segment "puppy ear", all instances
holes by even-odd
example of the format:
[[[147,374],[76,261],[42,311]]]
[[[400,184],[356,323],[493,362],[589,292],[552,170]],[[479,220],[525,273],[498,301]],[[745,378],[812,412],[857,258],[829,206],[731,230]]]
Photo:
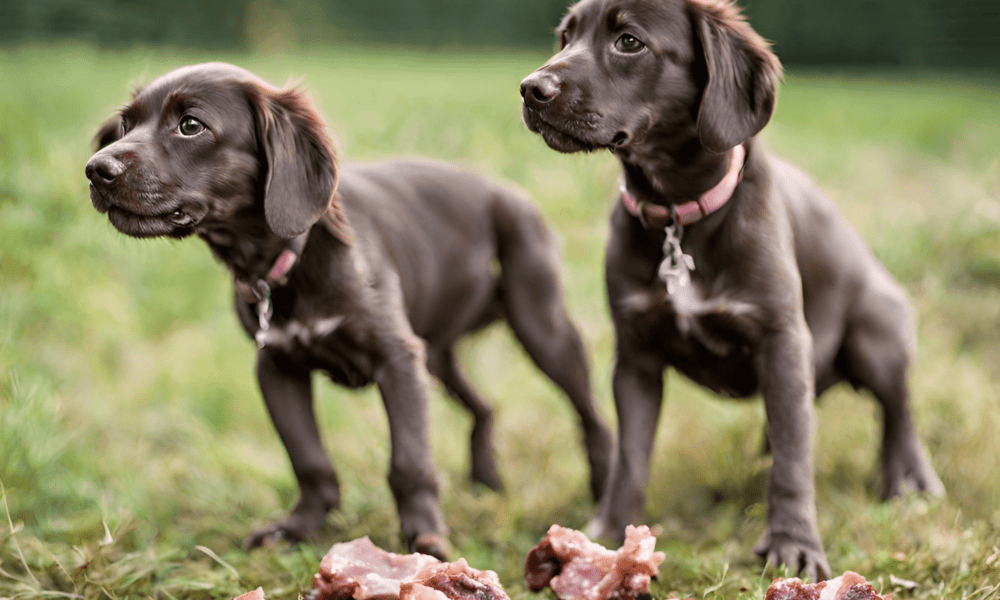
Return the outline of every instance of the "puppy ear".
[[[280,237],[292,238],[308,230],[328,209],[337,184],[336,157],[321,118],[305,97],[294,88],[273,92],[253,85],[250,94],[257,119],[258,142],[262,168],[266,169],[263,184],[265,218],[272,231]]]
[[[767,124],[774,112],[778,82],[781,77],[781,65],[766,41],[753,30],[733,2],[724,1],[688,0],[692,10],[695,35],[701,45],[707,72],[707,79],[697,117],[697,128],[701,144],[712,152],[723,152],[745,141],[756,134]]]
[[[119,140],[123,135],[120,115],[109,119],[102,124],[97,133],[93,139],[92,144],[93,150],[97,151]]]

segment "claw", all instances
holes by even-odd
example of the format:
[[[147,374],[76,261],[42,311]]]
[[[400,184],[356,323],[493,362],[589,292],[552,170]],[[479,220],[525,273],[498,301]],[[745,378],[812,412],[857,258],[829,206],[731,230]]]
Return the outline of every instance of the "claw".
[[[287,539],[287,535],[285,531],[278,526],[271,527],[256,531],[250,534],[244,542],[244,548],[248,550],[260,547],[272,548],[276,546],[283,540]]]
[[[814,582],[819,582],[828,579],[831,572],[824,552],[821,547],[813,548],[807,543],[795,540],[789,535],[772,536],[771,531],[767,529],[754,548],[754,552],[764,559],[769,568],[779,569],[783,566],[797,575]]]
[[[294,544],[305,540],[306,537],[296,532],[287,525],[282,523],[278,523],[252,532],[246,539],[244,543],[244,548],[248,550],[261,547],[270,548],[274,548],[283,543]]]

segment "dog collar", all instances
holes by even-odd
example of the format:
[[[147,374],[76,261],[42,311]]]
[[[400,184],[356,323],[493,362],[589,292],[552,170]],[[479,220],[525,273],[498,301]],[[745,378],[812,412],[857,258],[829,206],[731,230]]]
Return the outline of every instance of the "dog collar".
[[[270,327],[270,322],[273,312],[271,301],[271,287],[284,285],[287,281],[287,275],[299,260],[308,239],[310,229],[302,234],[292,239],[281,252],[264,278],[257,279],[253,284],[234,277],[234,281],[237,292],[244,301],[251,305],[255,305],[259,323],[255,338],[259,348],[266,346],[266,335]],[[353,244],[353,234],[340,209],[332,197],[331,202],[321,221],[330,233],[348,245]]]
[[[724,206],[732,196],[737,185],[741,181],[747,157],[746,147],[742,143],[732,149],[730,164],[725,175],[720,182],[700,196],[697,200],[666,206],[638,200],[628,191],[624,179],[620,185],[621,200],[627,211],[649,227],[662,227],[676,222],[684,226],[697,222]]]
[[[252,284],[234,277],[236,290],[245,302],[255,306],[259,322],[259,329],[254,336],[259,348],[263,348],[265,344],[265,337],[270,325],[270,320],[273,313],[273,307],[271,303],[271,287],[284,285],[288,273],[298,261],[307,241],[308,231],[292,239],[279,255],[266,276],[257,280]]]
[[[251,283],[238,278],[234,278],[237,290],[243,299],[249,303],[254,304],[263,300],[265,296],[269,296],[270,288],[282,285],[286,282],[286,276],[298,261],[308,239],[308,231],[291,240],[278,256],[266,276]]]

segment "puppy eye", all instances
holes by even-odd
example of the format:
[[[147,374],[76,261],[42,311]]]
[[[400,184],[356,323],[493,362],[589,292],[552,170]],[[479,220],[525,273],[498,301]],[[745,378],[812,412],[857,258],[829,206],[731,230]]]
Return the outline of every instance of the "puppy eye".
[[[627,54],[634,54],[639,52],[645,48],[645,44],[632,35],[627,33],[623,34],[616,40],[614,46],[617,51]]]
[[[203,123],[193,117],[188,116],[181,120],[178,128],[180,133],[185,136],[193,136],[198,134],[205,130],[206,128]]]
[[[120,128],[123,135],[127,132],[128,128],[126,119],[123,116],[120,121]]]
[[[568,42],[568,35],[566,30],[559,32],[559,36],[560,50],[565,48]]]

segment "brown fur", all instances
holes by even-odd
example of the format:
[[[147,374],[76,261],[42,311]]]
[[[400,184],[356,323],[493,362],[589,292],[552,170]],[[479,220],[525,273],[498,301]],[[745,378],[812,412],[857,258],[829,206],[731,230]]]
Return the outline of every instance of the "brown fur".
[[[92,202],[122,232],[137,237],[201,237],[237,280],[249,288],[268,283],[272,313],[261,326],[262,301],[237,294],[234,304],[245,331],[262,343],[257,355],[257,380],[267,408],[287,451],[300,489],[299,501],[287,517],[250,535],[251,547],[277,537],[295,541],[312,536],[340,501],[339,481],[323,447],[314,415],[311,372],[320,371],[334,382],[351,388],[377,384],[387,412],[391,443],[388,483],[396,500],[402,534],[411,549],[442,557],[448,544],[429,441],[427,374],[432,372],[474,416],[471,440],[473,479],[498,490],[503,484],[494,458],[492,409],[460,371],[452,348],[463,335],[505,318],[535,364],[569,397],[581,420],[595,498],[603,488],[610,460],[611,434],[593,406],[584,347],[564,308],[555,243],[533,204],[519,194],[450,165],[426,161],[339,165],[319,114],[296,88],[276,89],[241,68],[214,63],[181,68],[152,81],[123,112],[127,129],[114,120],[101,127],[97,139],[101,148],[87,163]],[[270,281],[268,273],[284,251],[297,248],[298,260],[284,277]],[[185,136],[178,125],[189,118],[197,118],[205,129]]]
[[[913,350],[912,312],[902,291],[822,192],[800,170],[768,154],[755,137],[773,115],[781,64],[732,3],[697,0],[583,0],[574,5],[558,29],[563,49],[521,83],[524,122],[553,148],[565,152],[609,148],[621,162],[624,186],[639,201],[666,207],[695,200],[724,178],[734,146],[742,144],[748,153],[741,181],[722,208],[682,230],[682,250],[695,261],[690,285],[670,295],[658,276],[666,234],[662,228],[647,227],[619,203],[612,213],[606,257],[607,292],[616,334],[616,360],[613,383],[619,430],[616,459],[590,533],[597,537],[622,538],[625,525],[642,521],[649,464],[668,366],[721,395],[740,398],[763,396],[773,460],[768,486],[768,524],[755,550],[770,563],[785,564],[815,580],[830,572],[817,527],[812,457],[813,398],[842,380],[873,393],[884,412],[882,461],[885,497],[911,490],[942,494],[943,488],[921,446],[910,415],[906,376]],[[603,16],[617,12],[624,16],[610,29]]]

